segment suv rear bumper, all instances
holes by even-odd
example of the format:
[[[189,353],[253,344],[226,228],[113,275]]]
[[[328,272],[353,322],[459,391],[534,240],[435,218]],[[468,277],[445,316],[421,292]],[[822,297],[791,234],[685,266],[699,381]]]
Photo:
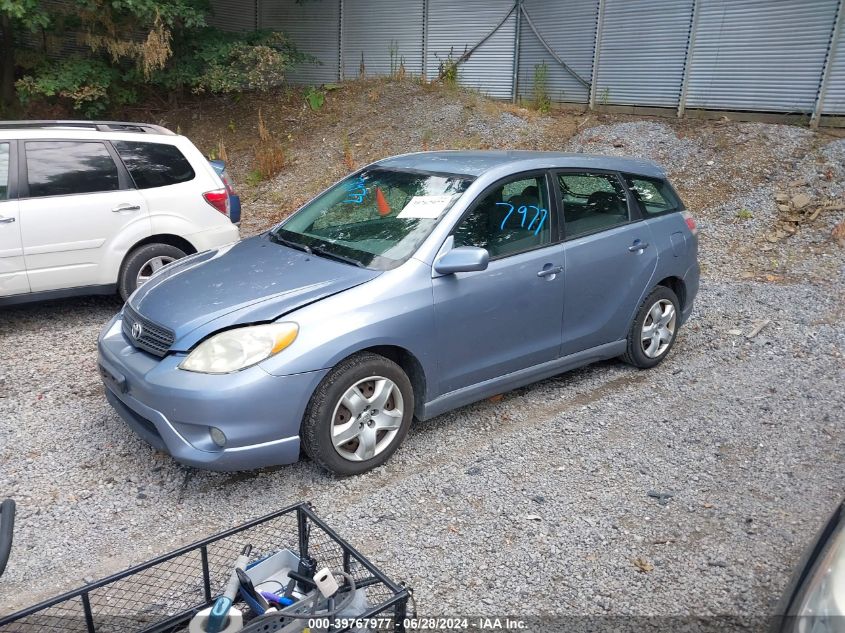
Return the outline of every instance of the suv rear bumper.
[[[240,238],[239,227],[229,222],[214,228],[184,236],[196,249],[199,252],[223,246],[239,240]]]
[[[245,470],[297,462],[300,450],[299,429],[304,412],[311,395],[328,370],[273,377],[257,365],[234,374],[216,375],[201,374],[178,369],[178,364],[186,356],[172,354],[160,359],[132,346],[121,332],[121,318],[119,314],[108,325],[98,341],[100,371],[108,400],[123,420],[143,439],[154,447],[171,455],[180,463],[204,469],[226,471]],[[211,426],[219,429],[226,437],[224,448],[215,444],[211,436]]]

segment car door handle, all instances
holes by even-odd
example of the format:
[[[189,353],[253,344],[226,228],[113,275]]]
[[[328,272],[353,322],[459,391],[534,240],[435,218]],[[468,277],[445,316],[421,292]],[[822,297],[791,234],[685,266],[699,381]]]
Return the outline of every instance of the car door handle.
[[[6,218],[7,217],[0,217],[0,224],[7,224],[15,222],[16,219],[14,217],[10,217]]]
[[[112,207],[112,212],[134,211],[138,211],[142,208],[138,205],[120,204],[113,208]]]
[[[552,266],[554,267],[544,268],[537,272],[537,276],[542,278],[558,274],[563,271],[563,266]]]
[[[627,248],[631,252],[636,252],[641,251],[649,247],[649,243],[642,242],[637,239],[632,245]]]

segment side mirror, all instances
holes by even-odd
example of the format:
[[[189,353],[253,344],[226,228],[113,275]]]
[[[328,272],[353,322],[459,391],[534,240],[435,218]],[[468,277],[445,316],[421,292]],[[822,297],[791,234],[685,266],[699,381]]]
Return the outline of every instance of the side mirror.
[[[434,271],[440,274],[445,275],[462,272],[470,272],[487,270],[489,260],[489,254],[487,250],[482,248],[470,246],[462,246],[451,249],[437,260],[434,265]]]

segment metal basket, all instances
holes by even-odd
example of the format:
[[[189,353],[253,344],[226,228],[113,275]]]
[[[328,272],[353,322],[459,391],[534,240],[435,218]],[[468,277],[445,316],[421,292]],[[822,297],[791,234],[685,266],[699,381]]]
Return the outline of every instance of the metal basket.
[[[359,620],[378,619],[380,629],[403,632],[410,590],[389,579],[361,554],[316,516],[310,504],[299,503],[247,523],[5,617],[0,617],[0,633],[58,632],[113,633],[143,632],[148,633],[185,631],[188,623],[199,610],[211,606],[215,597],[221,594],[236,559],[246,544],[251,544],[253,558],[268,556],[286,547],[303,557],[312,556],[319,566],[346,572],[354,578],[356,586],[366,591],[368,610],[358,616]],[[349,631],[352,627],[331,630]]]

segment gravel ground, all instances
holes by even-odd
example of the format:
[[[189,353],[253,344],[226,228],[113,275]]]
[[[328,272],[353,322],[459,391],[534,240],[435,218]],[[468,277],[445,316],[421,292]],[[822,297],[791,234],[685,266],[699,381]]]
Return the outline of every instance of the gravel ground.
[[[0,493],[19,502],[15,547],[0,589],[1,614],[189,542],[293,502],[311,499],[320,515],[389,574],[414,586],[421,613],[432,615],[523,613],[645,615],[760,615],[771,609],[808,539],[843,495],[845,464],[845,353],[843,252],[826,238],[832,216],[775,245],[761,240],[777,213],[772,201],[782,179],[805,178],[813,195],[841,195],[844,145],[789,126],[730,124],[725,133],[758,145],[753,151],[720,141],[712,125],[679,132],[667,123],[626,121],[582,128],[572,140],[572,149],[651,156],[669,166],[685,198],[695,200],[702,235],[703,282],[694,315],[667,361],[652,371],[639,371],[617,362],[601,363],[444,415],[413,428],[403,448],[382,469],[354,479],[333,480],[309,462],[251,473],[209,473],[181,467],[135,438],[105,402],[96,372],[96,334],[119,306],[115,299],[91,298],[6,309],[0,322]],[[555,125],[553,118],[515,122],[512,112],[485,116],[446,110],[443,119],[475,120],[483,137],[483,120],[533,136]],[[698,187],[713,185],[707,168],[724,170],[725,189],[709,203]],[[839,168],[825,190],[818,176],[829,162]],[[739,223],[734,217],[738,209],[751,208],[754,217]],[[274,492],[271,500],[254,495],[257,486]],[[770,321],[755,337],[747,336],[765,318]],[[749,173],[742,165],[769,160]]]

